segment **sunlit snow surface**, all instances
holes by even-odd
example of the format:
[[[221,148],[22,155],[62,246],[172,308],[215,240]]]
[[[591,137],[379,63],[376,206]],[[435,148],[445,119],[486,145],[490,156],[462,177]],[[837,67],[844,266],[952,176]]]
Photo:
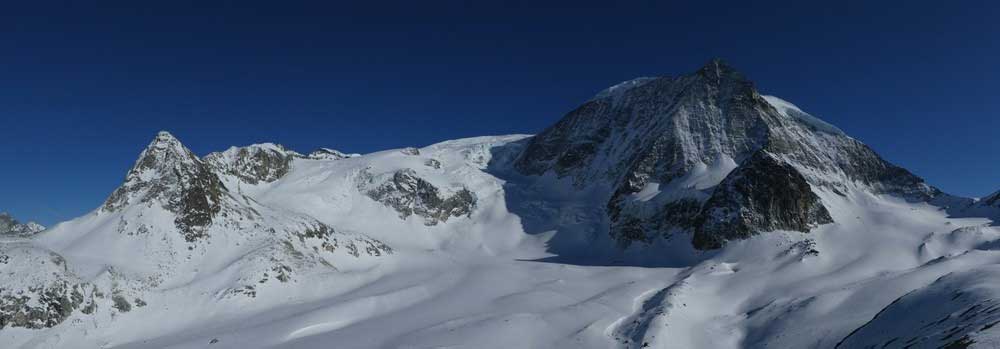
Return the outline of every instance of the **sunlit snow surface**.
[[[27,330],[13,327],[0,330],[2,347],[176,347],[176,348],[830,348],[870,321],[893,301],[915,290],[931,288],[904,298],[913,327],[965,309],[939,309],[940,307],[915,307],[944,286],[931,286],[941,276],[969,271],[972,276],[948,276],[937,283],[974,283],[976,293],[969,296],[984,300],[1000,293],[1000,273],[989,267],[1000,262],[1000,232],[986,218],[949,218],[940,208],[862,192],[819,193],[835,221],[809,233],[775,232],[734,243],[719,251],[697,252],[690,248],[690,236],[678,236],[657,246],[635,246],[618,252],[608,240],[599,202],[551,176],[524,178],[509,169],[509,158],[523,136],[465,138],[419,149],[419,156],[393,150],[342,159],[295,159],[289,173],[273,183],[239,184],[240,191],[264,207],[280,208],[281,215],[310,216],[345,232],[361,232],[393,247],[394,253],[384,257],[344,262],[338,269],[258,290],[256,297],[219,297],[242,270],[229,262],[245,263],[242,255],[248,252],[230,236],[199,264],[184,264],[169,279],[140,295],[149,304],[123,314],[102,308],[95,316],[76,313],[53,329]],[[146,240],[128,243],[108,232],[116,223],[91,214],[55,227],[35,244],[20,240],[4,242],[5,249],[37,245],[62,253],[77,276],[99,283],[111,265],[123,273],[145,274],[175,258],[168,255],[142,255],[122,251],[153,251]],[[359,192],[357,178],[364,172],[383,175],[406,167],[444,191],[469,188],[478,199],[472,215],[429,226],[417,215],[401,220],[396,212]],[[849,340],[858,346],[881,345],[906,331],[888,322],[873,320],[871,327],[859,330]],[[735,165],[730,158],[706,165],[686,185],[718,182]],[[635,197],[645,201],[666,188],[651,184]],[[997,334],[988,328],[974,338],[978,343],[996,343]],[[164,225],[172,224],[165,212],[143,210]],[[238,185],[233,178],[222,178],[230,189]],[[890,307],[884,316],[902,316]],[[428,159],[438,160],[440,168],[427,165]]]

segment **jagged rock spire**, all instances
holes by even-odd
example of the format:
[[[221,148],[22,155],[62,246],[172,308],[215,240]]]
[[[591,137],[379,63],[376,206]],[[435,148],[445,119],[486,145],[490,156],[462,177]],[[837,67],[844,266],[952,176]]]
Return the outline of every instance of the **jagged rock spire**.
[[[155,202],[177,215],[175,223],[189,242],[201,237],[203,228],[211,223],[213,217],[221,210],[221,201],[228,191],[215,173],[192,152],[168,132],[161,131],[141,154],[133,167],[127,175],[124,183],[112,193],[103,206],[104,211],[116,211],[130,204]]]

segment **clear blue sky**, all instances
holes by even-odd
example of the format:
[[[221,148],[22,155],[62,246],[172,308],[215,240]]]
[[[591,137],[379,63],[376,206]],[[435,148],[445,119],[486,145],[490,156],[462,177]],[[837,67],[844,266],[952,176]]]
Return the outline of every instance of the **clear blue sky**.
[[[304,152],[322,146],[361,153],[396,147],[425,145],[446,139],[489,134],[536,133],[602,88],[638,76],[690,73],[712,57],[721,57],[756,81],[763,93],[777,95],[832,123],[946,191],[975,197],[1000,189],[1000,5],[993,1],[876,2],[872,1],[767,3],[753,1],[711,2],[695,5],[672,2],[573,2],[539,7],[533,2],[382,2],[365,6],[340,2],[233,1],[231,5],[203,5],[209,1],[101,2],[101,6],[40,1],[29,4],[4,4],[0,17],[0,210],[49,224],[84,214],[99,205],[118,184],[143,147],[162,129],[169,130],[200,155],[234,145],[273,141]]]

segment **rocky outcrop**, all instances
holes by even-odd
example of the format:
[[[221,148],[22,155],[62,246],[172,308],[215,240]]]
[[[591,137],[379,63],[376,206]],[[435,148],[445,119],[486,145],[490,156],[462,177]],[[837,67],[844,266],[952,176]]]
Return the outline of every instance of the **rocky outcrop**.
[[[68,270],[65,260],[57,254],[33,247],[15,245],[0,247],[0,274],[4,275],[5,281],[0,287],[0,330],[7,327],[18,327],[32,329],[48,328],[60,324],[77,311],[87,314],[93,313],[97,309],[100,293],[94,285],[82,281]]]
[[[779,230],[788,230],[806,232],[817,225],[834,222],[829,213],[804,177],[792,166],[779,160],[765,151],[759,151],[733,172],[714,190],[712,195],[703,206],[696,225],[692,243],[699,249],[712,249],[721,247],[726,241],[744,239],[760,232]]]
[[[423,217],[425,225],[435,225],[441,222],[445,222],[452,217],[470,216],[476,204],[476,197],[471,191],[462,188],[447,196],[441,194],[439,188],[421,178],[412,169],[403,169],[387,175],[375,176],[367,173],[360,183],[359,188],[370,198],[396,210],[403,219],[413,215]]]
[[[812,191],[823,190],[843,194],[850,190],[895,195],[911,200],[928,201],[942,193],[904,169],[886,162],[867,146],[851,138],[838,129],[777,98],[759,95],[752,82],[720,60],[713,60],[693,74],[679,77],[643,78],[621,84],[599,94],[568,114],[556,124],[531,139],[513,165],[524,174],[539,175],[549,172],[572,181],[576,187],[609,187],[607,206],[611,236],[624,247],[635,241],[649,242],[681,232],[707,237],[704,233],[728,226],[737,231],[713,236],[724,240],[742,238],[761,231],[780,229],[807,231],[809,227],[828,222]],[[769,166],[796,182],[783,182],[755,173],[754,167]],[[672,192],[639,200],[633,199],[636,194],[652,187],[669,188]],[[766,203],[761,196],[769,192],[794,195]],[[723,185],[723,179],[735,170],[743,174],[740,181],[731,180]],[[765,149],[772,156],[764,163],[753,157]],[[706,243],[700,239],[698,246],[705,248],[720,246],[721,242]],[[723,211],[744,215],[739,220],[727,219]],[[779,213],[774,210],[796,209],[800,212]]]
[[[30,236],[42,231],[46,228],[38,223],[32,222],[22,223],[17,220],[6,212],[0,212],[0,235]]]
[[[324,160],[340,160],[342,159],[360,156],[360,154],[347,154],[337,150],[326,148],[320,148],[310,153],[307,157],[311,159]]]
[[[204,237],[204,231],[221,209],[221,201],[229,192],[211,168],[167,132],[160,132],[144,151],[126,177],[125,183],[114,191],[101,208],[112,213],[133,204],[157,202],[176,215],[175,224],[188,242],[192,242]]]
[[[66,282],[58,282],[56,283],[34,287],[18,292],[3,292],[7,290],[0,289],[0,329],[7,327],[19,327],[31,329],[37,329],[53,327],[61,323],[75,311],[80,310],[85,313],[93,312],[95,305],[92,295],[96,292],[94,286],[86,284],[70,284]]]
[[[292,161],[296,158],[305,158],[301,154],[287,149],[280,145],[266,143],[242,147],[232,147],[223,152],[212,153],[204,157],[204,162],[221,174],[235,177],[244,183],[255,184],[272,182],[284,176],[290,169]]]

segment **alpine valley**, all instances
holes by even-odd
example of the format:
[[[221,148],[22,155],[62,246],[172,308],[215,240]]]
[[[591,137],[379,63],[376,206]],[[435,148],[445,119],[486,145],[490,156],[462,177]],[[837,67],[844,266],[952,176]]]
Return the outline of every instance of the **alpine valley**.
[[[949,195],[884,159],[860,141],[778,97],[761,95],[751,81],[720,60],[712,60],[696,72],[676,77],[639,78],[605,89],[539,134],[479,137],[361,155],[324,148],[305,154],[274,144],[256,144],[198,156],[167,131],[156,135],[117,188],[89,214],[48,228],[0,214],[0,348],[612,348],[1000,348],[1000,199],[1000,192],[978,199]]]

